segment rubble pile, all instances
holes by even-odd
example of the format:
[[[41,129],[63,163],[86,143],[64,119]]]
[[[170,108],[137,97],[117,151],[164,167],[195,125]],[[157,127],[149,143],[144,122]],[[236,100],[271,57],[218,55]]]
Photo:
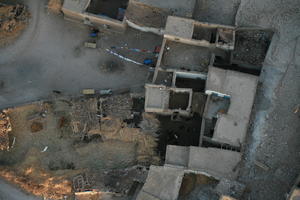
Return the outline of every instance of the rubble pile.
[[[9,137],[8,135],[11,130],[12,130],[10,120],[8,116],[3,112],[1,112],[0,115],[0,150],[7,150],[9,146]]]
[[[111,96],[104,98],[101,99],[102,104],[101,105],[101,112],[102,112],[109,116],[113,116],[125,120],[123,119],[128,119],[132,118],[131,108],[132,108],[133,103],[130,94],[126,93],[127,94],[123,94]]]
[[[94,98],[83,101],[79,100],[80,101],[74,101],[72,106],[71,115],[71,125],[74,135],[80,136],[82,138],[90,131],[94,129],[98,130],[100,129],[99,124],[99,120],[97,116],[98,107],[97,104],[98,103],[97,99]]]
[[[128,143],[136,143],[136,153],[137,153],[136,157],[139,164],[158,164],[160,160],[155,151],[157,146],[157,138],[150,134],[144,133],[141,129],[137,128],[132,128],[128,127],[128,124],[124,122],[119,118],[112,117],[101,121],[101,130],[99,133],[102,137],[103,141],[117,140]]]
[[[25,28],[28,22],[28,20],[30,16],[29,12],[26,6],[18,4],[16,5],[8,5],[0,3],[0,45],[6,44],[17,37]]]

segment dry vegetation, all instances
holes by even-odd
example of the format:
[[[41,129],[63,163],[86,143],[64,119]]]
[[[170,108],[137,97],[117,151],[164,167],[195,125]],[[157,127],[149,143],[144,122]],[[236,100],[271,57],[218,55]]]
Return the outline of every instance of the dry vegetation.
[[[5,114],[7,113],[2,112],[1,114],[0,112],[0,151],[3,150],[7,150],[9,147],[9,133],[12,129],[11,130],[11,125],[9,117]]]
[[[146,178],[145,173],[134,166],[158,164],[160,160],[156,153],[157,139],[151,132],[152,122],[151,116],[145,117],[143,126],[148,132],[124,122],[123,117],[130,117],[130,95],[120,97],[113,96],[98,106],[99,101],[94,98],[86,99],[82,98],[74,100],[59,99],[46,103],[39,102],[6,110],[10,118],[12,129],[10,137],[16,139],[15,146],[8,151],[0,152],[0,176],[18,185],[26,191],[35,195],[53,199],[61,199],[65,196],[72,197],[78,189],[74,185],[74,178],[83,176],[93,177],[88,185],[80,187],[79,191],[87,189],[97,189],[101,191],[111,191],[125,195],[135,180]],[[109,113],[113,110],[117,112],[116,108],[106,103],[116,103],[117,98],[120,117],[98,113],[102,112]],[[123,98],[128,100],[119,101]],[[100,121],[98,116],[102,116]],[[104,112],[101,108],[105,108]]]
[[[17,4],[18,5],[5,5],[0,3],[0,45],[4,45],[9,43],[18,37],[21,33],[26,27],[28,23],[28,19],[30,16],[29,11],[28,11],[26,6]]]
[[[66,196],[72,196],[72,189],[70,181],[66,180],[62,175],[62,177],[52,176],[47,172],[40,169],[28,168],[26,173],[17,173],[13,170],[9,170],[6,168],[0,170],[0,176],[13,183],[17,185],[26,191],[31,193],[37,196],[41,196],[52,199],[62,199]]]

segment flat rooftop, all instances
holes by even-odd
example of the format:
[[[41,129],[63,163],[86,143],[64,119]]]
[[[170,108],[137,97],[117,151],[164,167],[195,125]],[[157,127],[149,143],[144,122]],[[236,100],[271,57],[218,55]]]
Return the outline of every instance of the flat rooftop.
[[[184,174],[184,170],[170,167],[162,166],[150,166],[150,168],[147,179],[142,189],[136,199],[139,200],[176,200],[178,197],[179,191],[182,181]]]
[[[240,72],[222,69],[211,66],[209,69],[208,76],[206,84],[206,91],[209,90],[225,94],[231,97],[230,101],[230,105],[227,114],[222,114],[218,119],[216,123],[214,134],[212,140],[219,142],[224,142],[234,146],[240,146],[240,144],[244,142],[246,135],[251,112],[254,101],[258,81],[258,77],[256,76]]]
[[[168,90],[167,88],[163,86],[146,84],[146,91],[145,108],[146,112],[148,110],[158,110],[162,112],[164,110],[168,109],[169,103],[169,99],[170,95]]]
[[[211,47],[213,48],[216,47],[226,50],[233,50],[235,42],[235,27],[229,26],[204,22],[200,22],[193,19],[185,18],[174,16],[168,16],[165,29],[165,33],[164,37],[174,41],[180,41],[183,43],[191,44],[196,46]]]
[[[241,154],[238,152],[215,148],[195,147],[193,146],[187,147],[171,145],[168,145],[167,148],[165,164],[173,166],[178,166],[183,167],[187,169],[194,170],[207,173],[217,178],[226,178],[233,179],[237,176],[237,172],[234,169],[241,159]]]
[[[212,62],[213,54],[208,48],[186,44],[169,40],[166,40],[163,50],[163,51],[160,68],[165,69],[172,69],[188,71],[201,72],[207,73],[208,67]]]
[[[87,8],[90,2],[90,0],[64,0],[63,9],[69,10],[73,12],[81,13],[85,11]]]
[[[168,16],[165,30],[165,34],[172,35],[178,37],[186,38],[191,39],[193,35],[194,24],[194,20],[192,19],[185,18],[173,16]]]

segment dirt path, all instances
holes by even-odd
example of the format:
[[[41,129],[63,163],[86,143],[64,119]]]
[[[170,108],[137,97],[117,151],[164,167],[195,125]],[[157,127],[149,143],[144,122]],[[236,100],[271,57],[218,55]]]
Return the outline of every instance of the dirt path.
[[[241,172],[240,181],[246,184],[248,188],[248,192],[243,199],[248,200],[281,200],[285,198],[300,171],[299,155],[300,149],[300,139],[299,135],[300,125],[300,117],[299,113],[294,113],[296,106],[300,104],[300,43],[299,39],[300,21],[300,2],[293,0],[282,1],[278,0],[242,0],[236,19],[238,25],[243,26],[258,26],[271,29],[275,31],[275,33],[266,58],[260,78],[261,83],[258,89],[253,115],[253,123],[248,135],[248,143],[245,150],[245,158]],[[259,161],[268,167],[265,170],[255,165],[253,161]]]
[[[155,46],[161,44],[162,38],[156,35],[147,33],[143,33],[130,29],[123,34],[109,33],[101,35],[98,45],[101,50],[87,49],[82,46],[89,38],[89,28],[80,24],[71,22],[64,20],[62,16],[53,15],[48,13],[46,8],[47,0],[24,0],[24,4],[28,6],[32,16],[28,27],[22,35],[12,44],[4,48],[0,49],[0,81],[4,81],[4,85],[0,90],[0,108],[4,108],[37,100],[47,98],[52,92],[52,90],[59,90],[66,94],[74,95],[78,95],[82,89],[87,88],[104,89],[109,88],[113,89],[130,88],[137,85],[143,85],[148,73],[148,66],[139,66],[122,60],[107,53],[104,49],[113,46],[128,46],[134,48],[146,49],[153,50]],[[101,64],[111,60],[115,61],[123,71],[104,73],[99,69]],[[141,62],[150,55],[145,54],[133,53],[130,55],[128,51],[121,52],[121,54],[132,59]],[[140,42],[142,37],[144,42]]]
[[[0,200],[40,200],[41,198],[34,197],[27,194],[23,192],[17,188],[0,179]]]

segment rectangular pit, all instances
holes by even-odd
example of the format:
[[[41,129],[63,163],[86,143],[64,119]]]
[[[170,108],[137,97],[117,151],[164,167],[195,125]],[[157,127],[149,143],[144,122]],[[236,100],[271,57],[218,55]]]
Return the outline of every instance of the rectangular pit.
[[[128,0],[91,0],[91,1],[86,11],[86,12],[91,13],[96,15],[100,15],[108,17],[114,19],[118,19],[116,20],[122,21],[126,10],[128,5]]]
[[[157,146],[159,154],[163,160],[166,154],[166,149],[167,145],[190,146],[199,146],[199,142],[201,125],[201,119],[200,115],[196,114],[191,118],[182,118],[182,120],[178,121],[174,121],[170,119],[170,116],[163,116],[161,115],[157,117],[160,122],[159,130],[157,132],[159,140],[158,141],[158,146]]]
[[[261,71],[261,66],[256,66],[247,64],[237,61],[233,61],[232,58],[232,52],[228,51],[228,52],[223,51],[226,52],[221,55],[216,53],[216,55],[214,59],[214,63],[213,66],[224,69],[229,70],[231,70],[246,73],[255,75],[259,75]]]
[[[177,109],[186,110],[188,108],[190,99],[190,93],[186,92],[176,92],[172,91],[170,92],[169,105],[169,109]]]
[[[202,79],[198,78],[197,79],[193,79],[181,77],[177,77],[176,80],[176,85],[174,85],[178,88],[191,88],[194,90],[192,91],[199,92],[204,92],[205,88],[205,83],[206,81]]]
[[[219,48],[226,50],[232,50],[234,49],[235,39],[235,31],[234,29],[224,28],[218,28],[216,42],[216,46]]]
[[[178,42],[167,40],[165,46],[162,57],[161,61],[161,65],[160,67],[164,69],[174,69],[178,70],[191,71],[207,73],[208,69],[208,67],[212,62],[213,58],[213,54],[208,48],[180,43]]]
[[[232,61],[235,64],[249,68],[261,68],[263,63],[265,59],[265,57],[272,39],[273,33],[272,31],[264,30],[237,30],[236,33],[236,41],[235,48],[233,52]]]
[[[202,77],[204,76],[200,74],[195,74],[178,72],[176,73],[175,86],[178,88],[189,88],[193,89],[193,92],[204,92],[205,88],[206,78]]]
[[[217,28],[207,27],[202,26],[198,24],[196,24],[195,23],[194,28],[192,39],[199,40],[205,40],[209,42],[210,43],[215,43],[216,41],[217,32]]]
[[[173,72],[161,71],[162,70],[158,71],[158,73],[154,83],[158,85],[164,85],[169,87],[172,86],[173,76],[174,73]]]
[[[186,173],[183,178],[181,186],[179,192],[179,199],[195,199],[192,197],[196,195],[194,194],[198,194],[196,199],[204,199],[215,200],[219,200],[220,196],[215,190],[215,188],[219,182],[218,180],[212,177],[201,174],[187,173]]]

